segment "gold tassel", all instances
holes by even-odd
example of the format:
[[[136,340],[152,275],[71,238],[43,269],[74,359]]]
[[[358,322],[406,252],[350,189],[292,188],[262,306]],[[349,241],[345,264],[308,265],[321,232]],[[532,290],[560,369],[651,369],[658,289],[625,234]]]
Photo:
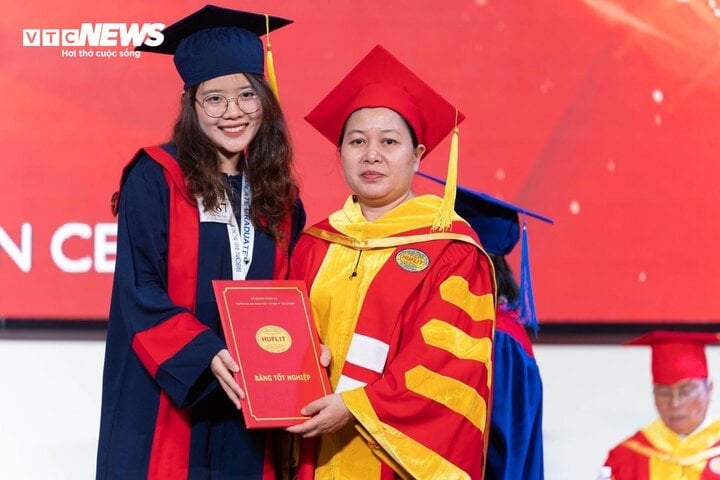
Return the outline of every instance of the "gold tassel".
[[[459,130],[457,124],[457,109],[456,111],[455,126],[452,134],[446,181],[445,186],[444,193],[440,208],[436,218],[432,226],[432,231],[445,231],[450,228],[454,214],[454,208],[456,195],[458,160],[458,152]]]
[[[265,17],[266,19],[266,56],[267,74],[269,85],[271,89],[278,101],[280,100],[278,87],[275,73],[273,56],[272,54],[270,40],[269,17],[266,13]]]

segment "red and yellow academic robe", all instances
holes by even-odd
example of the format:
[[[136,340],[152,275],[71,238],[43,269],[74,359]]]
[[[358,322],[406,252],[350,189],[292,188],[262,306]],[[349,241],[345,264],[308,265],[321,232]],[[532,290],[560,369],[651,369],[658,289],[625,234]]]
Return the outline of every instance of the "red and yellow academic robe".
[[[683,439],[669,429],[659,418],[611,450],[605,464],[612,468],[612,479],[617,480],[670,480],[674,479],[693,480],[705,480],[720,479],[720,420],[713,420],[705,427]]]
[[[355,421],[334,434],[321,436],[316,446],[315,479],[378,479],[405,478],[482,479],[487,439],[491,385],[492,342],[495,313],[494,278],[491,264],[470,227],[457,216],[448,232],[431,232],[430,226],[440,205],[440,198],[428,195],[410,199],[375,221],[367,222],[351,196],[341,210],[306,231],[298,243],[291,264],[291,276],[308,282],[310,298],[321,341],[331,349],[330,381],[336,393],[340,393]]]

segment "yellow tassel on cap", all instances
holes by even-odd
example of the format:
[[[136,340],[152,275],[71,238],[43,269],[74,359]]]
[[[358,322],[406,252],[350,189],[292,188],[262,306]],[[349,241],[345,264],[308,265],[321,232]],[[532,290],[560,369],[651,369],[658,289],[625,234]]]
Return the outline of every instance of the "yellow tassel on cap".
[[[455,126],[452,135],[446,180],[444,193],[440,208],[436,218],[432,226],[432,231],[444,231],[448,230],[452,223],[456,195],[458,160],[458,152],[459,130],[457,124],[457,109],[456,111]]]
[[[273,56],[272,54],[270,40],[269,17],[266,13],[265,17],[266,19],[266,64],[267,74],[269,85],[275,96],[278,100],[280,100],[278,87],[275,72]]]

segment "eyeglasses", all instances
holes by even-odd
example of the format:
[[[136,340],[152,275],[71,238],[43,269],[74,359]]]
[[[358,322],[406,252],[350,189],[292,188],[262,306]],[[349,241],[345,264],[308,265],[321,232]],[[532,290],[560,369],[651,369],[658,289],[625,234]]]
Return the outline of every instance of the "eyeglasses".
[[[674,388],[662,386],[655,386],[653,392],[655,397],[658,402],[671,403],[675,397],[680,404],[695,396],[700,392],[700,387],[707,385],[704,383],[690,383],[682,385],[677,388]]]
[[[218,94],[212,94],[208,95],[201,100],[196,98],[196,101],[200,104],[207,115],[212,118],[218,118],[223,116],[227,111],[230,102],[234,101],[242,112],[249,115],[258,111],[261,107],[261,102],[255,91],[246,91],[233,98],[227,98]]]

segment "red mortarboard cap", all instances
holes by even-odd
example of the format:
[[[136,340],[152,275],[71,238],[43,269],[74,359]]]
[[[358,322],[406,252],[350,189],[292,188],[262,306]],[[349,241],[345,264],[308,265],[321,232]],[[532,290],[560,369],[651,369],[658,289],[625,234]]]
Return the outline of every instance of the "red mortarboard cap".
[[[447,136],[456,125],[456,112],[458,125],[465,117],[414,73],[394,57],[383,46],[378,45],[347,74],[339,83],[305,118],[312,125],[336,146],[343,127],[350,114],[361,108],[384,107],[389,108],[400,114],[410,123],[419,142],[426,146],[426,155]]]
[[[456,192],[458,153],[458,125],[465,118],[458,110],[379,44],[364,58],[340,82],[305,118],[312,125],[335,145],[339,143],[342,130],[348,117],[357,109],[383,107],[393,110],[405,118],[411,126],[419,143],[425,146],[425,155],[432,151],[452,130],[446,189],[437,216],[432,225],[432,230],[446,230],[450,228]]]
[[[689,378],[708,378],[708,370],[705,349],[705,344],[717,343],[720,339],[720,335],[715,333],[695,332],[654,331],[626,342],[625,345],[637,345],[650,346],[652,350],[652,368],[653,382],[657,384],[670,385]]]

